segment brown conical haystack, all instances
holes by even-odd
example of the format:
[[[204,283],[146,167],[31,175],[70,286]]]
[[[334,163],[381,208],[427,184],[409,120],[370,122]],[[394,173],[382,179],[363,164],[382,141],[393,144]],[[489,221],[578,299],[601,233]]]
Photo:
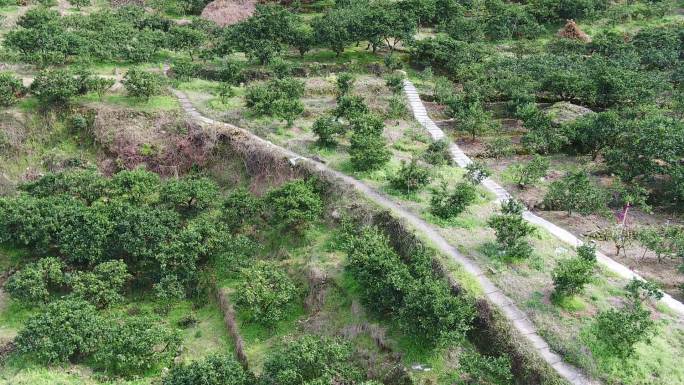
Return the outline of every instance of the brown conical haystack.
[[[579,27],[574,20],[571,19],[566,22],[565,26],[558,31],[558,36],[565,38],[574,39],[580,40],[585,43],[590,43],[592,40],[589,35],[582,31]]]
[[[254,13],[256,1],[254,0],[215,0],[208,4],[202,12],[201,17],[214,22],[220,26],[232,25],[250,17]]]

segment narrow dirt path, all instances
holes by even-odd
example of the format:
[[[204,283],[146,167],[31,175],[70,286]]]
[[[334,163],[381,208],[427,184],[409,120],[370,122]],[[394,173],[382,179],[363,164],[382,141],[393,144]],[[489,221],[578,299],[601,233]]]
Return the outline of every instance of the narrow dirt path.
[[[404,90],[415,118],[428,132],[434,141],[445,138],[444,132],[430,119],[415,87],[409,80],[404,80]],[[577,247],[583,243],[580,239],[568,231],[526,209],[523,215],[526,220],[535,225],[544,229],[557,238],[573,247]],[[642,280],[644,279],[632,270],[602,253],[597,251],[597,261],[612,272],[625,279],[630,279],[634,278]],[[495,195],[498,202],[510,199],[511,195],[501,186],[489,178],[481,184]],[[465,167],[473,161],[454,143],[450,142],[449,150],[455,163],[460,167]],[[684,305],[665,292],[662,302],[681,316],[684,316]]]
[[[474,261],[462,254],[444,238],[439,233],[434,227],[393,200],[382,194],[360,181],[347,175],[332,169],[321,163],[301,156],[289,150],[276,145],[245,130],[227,123],[217,121],[201,115],[183,92],[173,89],[173,93],[177,98],[184,111],[192,118],[198,122],[215,125],[222,125],[234,130],[238,130],[260,142],[267,147],[276,148],[288,155],[290,162],[294,165],[300,162],[305,162],[313,168],[323,174],[332,174],[340,182],[352,187],[380,207],[390,210],[394,215],[403,219],[416,231],[441,252],[458,263],[479,282],[487,299],[492,303],[496,305],[515,328],[529,343],[544,361],[550,365],[559,375],[573,385],[595,385],[601,382],[587,379],[578,368],[563,361],[559,355],[550,350],[549,346],[537,332],[536,328],[521,310],[498,288],[487,277],[479,265]]]

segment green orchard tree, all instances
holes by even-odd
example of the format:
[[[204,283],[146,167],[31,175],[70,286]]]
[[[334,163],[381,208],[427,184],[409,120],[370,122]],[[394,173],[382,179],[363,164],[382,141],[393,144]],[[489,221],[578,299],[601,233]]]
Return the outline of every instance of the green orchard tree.
[[[592,183],[586,171],[577,171],[567,174],[562,178],[551,183],[543,201],[544,207],[550,210],[564,210],[570,215],[575,212],[585,215],[593,213],[605,211],[607,206],[607,193]]]
[[[193,61],[196,53],[204,44],[208,37],[203,31],[192,26],[174,26],[169,31],[169,44],[171,48],[186,51]]]
[[[132,277],[128,272],[128,266],[121,260],[102,262],[95,266],[92,271],[86,272],[83,271],[72,274],[68,280],[69,285],[72,289],[73,294],[90,302],[99,308],[106,308],[114,304],[121,303],[124,299],[122,293],[127,283]]]
[[[3,71],[0,75],[0,106],[8,107],[16,104],[19,98],[22,97],[25,92],[25,89],[21,80],[11,74]]]
[[[524,206],[512,199],[502,203],[501,208],[501,213],[493,216],[488,220],[488,225],[494,230],[501,255],[507,259],[522,259],[527,258],[531,255],[533,250],[527,238],[536,232],[536,228],[527,222],[523,217]]]
[[[297,288],[291,278],[276,265],[271,263],[258,263],[253,266],[242,271],[242,280],[237,291],[236,305],[245,311],[253,322],[268,325],[273,325],[284,318],[287,313],[288,307],[292,305],[298,296]]]
[[[213,354],[204,358],[193,361],[189,364],[174,365],[166,376],[162,377],[162,385],[194,385],[198,384],[209,385],[248,385],[248,376],[244,369],[231,355],[217,354]]]
[[[367,114],[354,117],[351,123],[352,135],[350,141],[349,153],[352,166],[356,171],[367,171],[380,169],[390,160],[391,154],[387,146],[387,142],[383,135],[384,127],[384,123],[380,117],[372,114]]]
[[[76,362],[79,358],[89,355],[98,349],[104,322],[94,306],[83,300],[77,299],[64,299],[50,303],[39,313],[29,318],[23,326],[15,340],[18,351],[32,354],[39,360],[43,362],[53,364],[71,362]]]
[[[159,193],[161,203],[175,210],[185,216],[190,216],[195,215],[200,212],[212,208],[217,202],[219,195],[218,187],[215,182],[208,178],[204,177],[196,177],[190,176],[172,180],[165,183],[162,187]]]
[[[122,82],[129,95],[134,97],[143,99],[147,101],[153,96],[160,94],[162,84],[162,80],[159,75],[136,68],[131,68],[125,75]]]
[[[135,316],[118,320],[113,320],[100,331],[102,342],[94,355],[95,362],[111,373],[127,377],[141,374],[161,364],[169,364],[177,354],[181,339],[177,332],[161,322],[158,318],[147,316]]]
[[[57,258],[49,257],[27,265],[17,272],[10,276],[3,288],[12,298],[30,304],[38,304],[47,302],[51,293],[64,284],[64,263]]]
[[[312,181],[294,180],[269,191],[264,198],[264,207],[267,211],[268,219],[271,224],[285,230],[297,233],[301,233],[305,230],[315,221],[319,219],[323,212],[323,202]]]
[[[79,84],[71,71],[63,70],[42,70],[36,77],[30,87],[31,93],[38,98],[41,103],[48,106],[55,105],[66,105],[71,99],[79,94]]]

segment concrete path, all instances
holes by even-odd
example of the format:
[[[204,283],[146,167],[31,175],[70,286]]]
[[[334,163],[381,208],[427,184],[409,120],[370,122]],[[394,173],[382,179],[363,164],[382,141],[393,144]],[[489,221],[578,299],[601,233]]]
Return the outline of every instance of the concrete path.
[[[430,119],[415,87],[409,80],[404,80],[404,90],[415,118],[428,132],[434,141],[445,138],[444,132]],[[583,243],[580,239],[568,231],[538,216],[530,211],[526,210],[523,215],[526,220],[544,229],[562,241],[574,247],[578,246]],[[624,265],[612,259],[601,252],[597,252],[597,260],[610,271],[625,279],[643,279],[642,277]],[[485,188],[494,193],[498,202],[510,199],[511,195],[501,186],[489,178],[482,183]],[[459,167],[465,167],[473,161],[454,143],[450,143],[449,150],[454,161]],[[664,296],[661,301],[681,316],[684,316],[684,305],[664,292]]]
[[[332,174],[341,182],[353,188],[378,205],[391,211],[395,215],[406,221],[415,230],[422,234],[442,253],[448,256],[460,265],[479,282],[488,300],[497,306],[519,333],[524,336],[544,360],[563,378],[573,385],[595,385],[601,383],[588,380],[579,369],[564,362],[559,355],[550,350],[549,346],[537,332],[535,326],[526,316],[485,274],[479,265],[473,260],[463,255],[443,237],[439,233],[434,227],[403,207],[395,201],[356,179],[332,169],[321,163],[301,156],[289,150],[276,145],[245,130],[241,130],[269,147],[276,147],[289,156],[292,164],[306,162],[316,170],[322,173]],[[199,122],[220,125],[234,129],[241,129],[235,126],[208,118],[200,114],[182,91],[172,90],[185,112],[192,118]]]

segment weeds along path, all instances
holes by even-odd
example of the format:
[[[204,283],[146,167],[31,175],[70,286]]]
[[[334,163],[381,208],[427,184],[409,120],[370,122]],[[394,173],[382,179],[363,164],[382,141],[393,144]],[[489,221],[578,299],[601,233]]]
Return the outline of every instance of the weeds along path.
[[[430,119],[415,87],[409,80],[404,80],[404,90],[415,118],[428,132],[434,141],[446,138],[444,132]],[[533,224],[542,228],[560,240],[574,247],[578,246],[583,243],[580,239],[568,231],[553,223],[542,218],[527,209],[523,215],[526,220]],[[597,260],[610,271],[625,279],[637,278],[643,281],[642,277],[624,265],[597,251]],[[495,194],[498,203],[507,200],[512,197],[505,189],[488,177],[482,184],[488,190]],[[451,141],[449,149],[453,160],[458,166],[464,168],[473,161],[455,144]],[[662,302],[681,316],[684,316],[684,304],[675,299],[666,293],[663,295]]]
[[[390,211],[396,216],[403,219],[419,234],[442,253],[458,263],[479,282],[487,299],[498,307],[511,324],[527,341],[534,351],[563,378],[573,385],[592,385],[600,383],[588,380],[579,369],[564,362],[559,355],[550,350],[549,346],[537,332],[536,327],[514,303],[488,279],[479,265],[474,261],[462,254],[444,238],[439,233],[434,227],[403,207],[397,202],[378,192],[364,183],[347,175],[332,169],[321,163],[301,156],[285,148],[276,145],[248,131],[224,122],[217,121],[204,116],[194,107],[186,95],[181,91],[173,89],[173,93],[177,98],[184,111],[197,122],[225,127],[233,131],[252,138],[267,148],[277,150],[286,155],[293,166],[303,163],[322,175],[331,175],[339,182],[351,187],[379,206]]]

